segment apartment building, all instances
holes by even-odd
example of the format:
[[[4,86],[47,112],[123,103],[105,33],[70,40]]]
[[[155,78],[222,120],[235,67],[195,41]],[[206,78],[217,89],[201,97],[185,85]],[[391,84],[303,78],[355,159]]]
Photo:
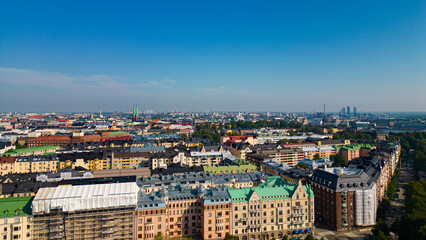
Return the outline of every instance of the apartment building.
[[[126,140],[130,140],[130,137],[127,137],[128,133],[124,132],[102,132],[90,135],[86,135],[82,132],[75,132],[70,135],[63,136],[63,135],[42,136],[41,133],[35,132],[28,134],[27,143],[27,147],[35,147],[49,145],[56,145],[63,146],[74,143],[95,142],[105,141],[107,139],[118,139],[121,137]]]
[[[17,161],[15,163],[15,173],[29,173],[50,172],[55,172],[59,170],[60,169],[59,160],[56,156],[52,155],[48,156],[30,157],[18,157]]]
[[[333,155],[337,154],[337,151],[335,147],[331,146],[315,146],[311,147],[302,147],[302,149],[304,153],[305,158],[310,159],[314,159],[314,156],[318,154],[321,159],[323,159],[330,160],[330,156]]]
[[[13,174],[33,173],[46,172],[56,172],[59,168],[59,159],[53,156],[30,156],[26,157],[0,157],[0,175]]]
[[[208,188],[218,186],[226,186],[234,188],[240,188],[257,186],[268,178],[270,174],[262,172],[234,173],[213,174],[208,172],[202,172],[200,173],[189,173],[170,175],[162,175],[144,176],[137,179],[137,183],[141,190],[147,193],[153,192],[168,188],[169,186],[180,185],[193,189],[200,187]]]
[[[147,193],[140,191],[138,195],[138,202],[135,214],[135,236],[139,239],[153,239],[157,233],[161,233],[165,237],[170,238],[182,236],[191,237],[200,236],[202,233],[202,218],[201,195],[203,187],[196,189],[186,188],[180,185],[173,185],[158,191]]]
[[[268,177],[265,182],[256,187],[237,189],[228,189],[231,199],[231,233],[236,236],[241,240],[252,239],[264,239],[281,238],[285,235],[291,236],[301,233],[310,233],[314,226],[314,195],[312,190],[309,185],[295,184],[284,180],[280,177],[277,176],[273,177]]]
[[[237,189],[226,187],[222,185],[208,188],[201,186],[197,188],[192,188],[182,185],[172,185],[157,191],[145,192],[141,190],[138,194],[138,203],[135,215],[135,236],[139,239],[153,239],[158,232],[169,238],[178,237],[189,237],[207,239],[223,239],[227,233],[235,235],[242,239],[267,239],[312,232],[314,220],[314,196],[311,187],[300,183],[296,184],[285,181],[279,177],[268,177],[266,181],[255,187],[248,187]]]
[[[261,149],[257,150],[252,153],[247,154],[247,160],[248,160],[255,163],[256,165],[260,166],[261,162],[268,160],[274,159],[274,160],[282,163],[286,163],[289,167],[293,167],[297,165],[299,162],[305,158],[305,154],[302,149],[298,148],[291,149],[289,148],[279,148],[275,149]]]
[[[154,153],[150,154],[149,158],[150,164],[152,169],[162,168],[166,168],[169,164],[177,164],[191,166],[210,166],[217,165],[227,157],[232,156],[229,152],[224,150],[221,148],[213,151],[209,150],[209,151],[205,150],[206,147],[202,147],[199,149],[193,149],[187,148],[185,149],[181,148],[177,148],[169,149],[164,152]]]
[[[15,173],[15,166],[17,159],[16,157],[5,156],[1,156],[0,159],[0,175],[3,176],[3,175]]]
[[[246,159],[246,154],[252,152],[250,148],[250,144],[245,142],[233,142],[229,144],[229,150],[232,155],[238,158],[245,159]]]
[[[255,145],[259,143],[258,142],[257,136],[249,135],[245,136],[221,136],[220,141],[221,144],[225,144],[227,142],[232,143],[243,142],[247,143],[251,145]]]
[[[32,203],[33,223],[33,240],[53,239],[134,239],[134,233],[133,229],[134,220],[133,216],[136,208],[138,188],[136,183],[127,183],[99,184],[75,186],[66,186],[51,188],[43,188],[39,190]]]
[[[315,215],[318,221],[326,224],[335,230],[345,230],[356,228],[373,226],[375,224],[377,207],[376,184],[380,174],[375,174],[371,176],[362,169],[340,168],[326,168],[322,169],[316,169],[311,179],[313,190],[315,194]]]
[[[205,191],[201,188],[202,198],[202,239],[217,239],[219,240],[225,237],[226,233],[230,233],[231,223],[231,198],[228,189],[223,186],[219,186]]]
[[[104,151],[84,151],[70,154],[63,154],[61,157],[60,168],[73,168],[79,167],[84,168],[88,170],[96,170],[119,169],[134,168],[145,167],[149,167],[150,163],[149,158],[149,152],[126,152]]]
[[[344,145],[336,146],[336,150],[337,149],[339,154],[349,162],[353,159],[360,157],[365,157],[369,155],[369,153],[372,149],[376,149],[376,147],[368,144],[353,144],[349,145]]]
[[[28,240],[32,239],[32,219],[31,212],[30,208],[33,197],[11,197],[7,198],[0,198],[0,239],[5,240],[20,239],[24,239]]]

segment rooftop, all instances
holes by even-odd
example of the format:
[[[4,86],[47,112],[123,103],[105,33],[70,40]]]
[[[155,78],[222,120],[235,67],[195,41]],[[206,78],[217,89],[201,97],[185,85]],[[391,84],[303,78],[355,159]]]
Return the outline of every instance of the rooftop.
[[[249,201],[252,195],[255,193],[263,200],[286,199],[291,198],[296,189],[297,189],[298,185],[284,180],[278,176],[274,176],[272,177],[268,177],[266,181],[258,186],[254,187],[238,189],[229,188],[228,190],[233,202],[242,202]],[[305,184],[304,189],[308,193],[309,197],[314,197],[313,192],[309,186]]]
[[[51,209],[61,208],[64,212],[94,209],[136,205],[137,201],[137,195],[139,188],[135,182],[131,182],[129,183],[95,184],[91,185],[69,186],[46,188],[40,189],[37,194],[32,203],[33,213],[49,213]]]
[[[47,145],[46,146],[34,147],[30,148],[26,148],[16,149],[9,152],[2,154],[5,155],[12,155],[28,153],[32,152],[48,150],[59,148],[61,146],[57,146]]]
[[[0,198],[0,218],[13,217],[31,215],[31,204],[34,197],[10,197],[8,198]]]

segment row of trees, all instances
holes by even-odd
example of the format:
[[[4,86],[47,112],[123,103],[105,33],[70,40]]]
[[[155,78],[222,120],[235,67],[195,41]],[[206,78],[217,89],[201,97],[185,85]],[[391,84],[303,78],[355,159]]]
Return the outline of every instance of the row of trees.
[[[199,130],[192,134],[192,137],[196,138],[209,139],[210,139],[218,143],[220,142],[220,137],[224,135],[223,133],[218,131],[208,130],[202,129],[204,130]]]
[[[375,236],[376,240],[386,240],[389,238],[390,230],[388,226],[385,221],[386,217],[386,214],[389,209],[391,201],[390,199],[392,198],[395,193],[396,188],[398,182],[399,172],[395,172],[388,186],[386,197],[384,197],[377,210],[376,224],[375,225],[372,231]]]
[[[334,139],[347,139],[366,140],[372,140],[376,138],[375,133],[371,132],[361,132],[357,131],[345,130],[346,131],[342,131],[334,133],[333,136]]]
[[[409,156],[411,150],[413,150],[412,155],[413,153],[413,162],[412,167],[415,172],[415,176],[418,176],[418,171],[426,171],[426,132],[415,132],[393,133],[392,132],[388,135],[389,140],[399,140],[401,145],[401,158],[406,160]]]
[[[229,124],[224,125],[221,123],[217,125],[209,124],[200,124],[195,127],[195,132],[191,137],[211,139],[217,142],[221,141],[220,140],[220,136],[224,136],[227,131],[228,133],[230,128],[236,130],[226,135],[241,135],[240,130],[257,129],[266,127],[275,128],[289,128],[296,129],[288,132],[290,136],[294,136],[298,133],[313,133],[322,134],[322,128],[310,125],[304,125],[300,123],[293,121],[288,122],[283,120],[278,120],[266,121],[262,120],[254,122],[250,121],[236,121],[232,120]],[[295,143],[300,141],[294,140],[283,140],[279,143]]]
[[[411,181],[405,189],[405,197],[404,212],[402,216],[398,218],[392,225],[391,230],[396,233],[401,240],[410,239],[426,239],[426,183],[425,179],[422,179],[418,181]]]
[[[408,239],[426,239],[426,183],[425,179],[410,182],[405,189],[405,195],[404,212],[402,216],[397,218],[390,228],[389,228],[384,221],[386,213],[390,205],[390,199],[394,194],[397,184],[397,180],[398,174],[391,181],[390,186],[389,184],[387,195],[382,202],[377,212],[377,222],[373,230],[376,239],[388,239],[389,232],[391,231],[397,234],[399,239],[403,240]],[[426,171],[426,158],[425,154],[426,150],[426,132],[415,132],[393,133],[392,132],[388,135],[388,139],[394,141],[399,141],[401,145],[401,159],[404,160],[411,157],[412,153],[413,161],[412,168],[413,168],[417,177],[418,177],[418,171]]]
[[[231,128],[234,129],[246,130],[247,129],[256,129],[269,127],[270,128],[301,128],[304,124],[300,123],[293,121],[277,120],[273,120],[269,121],[261,120],[255,122],[251,121],[245,121],[241,120],[237,121],[232,120],[230,123]]]

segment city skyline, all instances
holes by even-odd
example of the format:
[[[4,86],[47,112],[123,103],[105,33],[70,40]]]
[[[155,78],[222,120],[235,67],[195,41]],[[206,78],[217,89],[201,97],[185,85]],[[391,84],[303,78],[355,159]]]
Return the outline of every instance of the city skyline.
[[[54,1],[41,3],[3,2],[0,7],[0,112],[67,112],[130,111],[129,106],[137,103],[141,109],[153,109],[157,111],[232,111],[311,112],[314,107],[320,113],[324,103],[331,112],[337,112],[344,106],[356,106],[359,112],[383,111],[426,111],[426,82],[425,9],[425,1],[396,2],[386,1],[343,3],[338,1],[297,3],[279,2],[264,4],[241,2],[189,3],[181,4],[174,2],[137,2],[126,5],[107,1],[102,5],[84,2],[60,3]]]

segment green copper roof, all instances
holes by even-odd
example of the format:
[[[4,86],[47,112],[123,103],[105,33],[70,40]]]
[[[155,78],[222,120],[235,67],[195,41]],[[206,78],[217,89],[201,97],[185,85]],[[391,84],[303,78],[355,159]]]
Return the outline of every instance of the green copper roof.
[[[12,217],[21,216],[31,215],[31,204],[34,197],[11,197],[7,198],[0,198],[0,218]]]
[[[258,186],[249,188],[248,187],[240,189],[228,188],[230,194],[233,202],[244,202],[248,201],[255,192],[257,193],[261,200],[287,199],[291,198],[298,186],[299,185],[284,180],[278,176],[274,176],[272,177],[268,177],[266,181]],[[309,197],[314,197],[313,191],[309,185],[303,186]]]
[[[117,131],[115,132],[111,132],[110,131],[109,136],[113,136],[125,134],[128,135],[128,133],[126,132],[121,131]]]
[[[46,145],[46,146],[35,147],[29,148],[16,149],[12,151],[2,154],[5,155],[11,155],[27,153],[38,151],[40,151],[54,149],[61,147],[59,146]]]
[[[352,144],[348,145],[338,145],[334,146],[337,150],[341,150],[356,151],[362,149],[360,148],[368,149],[372,149],[374,146],[367,144]]]

